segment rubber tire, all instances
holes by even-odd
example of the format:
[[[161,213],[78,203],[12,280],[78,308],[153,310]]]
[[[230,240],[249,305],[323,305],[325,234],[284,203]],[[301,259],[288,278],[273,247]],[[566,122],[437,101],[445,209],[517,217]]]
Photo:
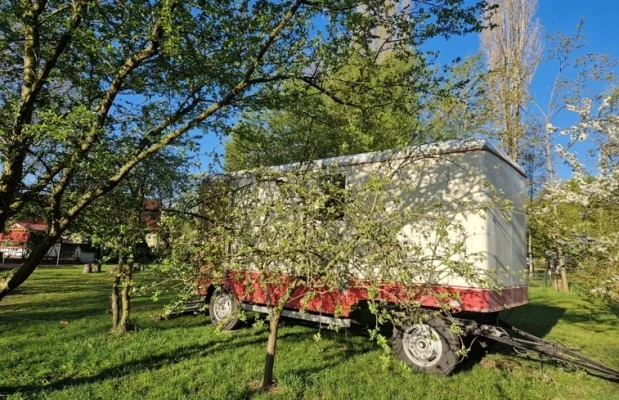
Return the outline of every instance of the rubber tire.
[[[398,358],[407,364],[415,371],[426,373],[431,373],[443,375],[448,375],[453,372],[460,360],[458,353],[462,345],[460,338],[450,330],[449,326],[442,318],[432,318],[425,323],[435,330],[442,344],[442,352],[438,361],[431,366],[421,366],[415,363],[409,357],[404,349],[404,341],[406,334],[405,329],[394,325],[393,333],[392,348]]]
[[[234,330],[240,326],[242,322],[239,317],[240,305],[233,291],[227,288],[221,288],[214,291],[210,298],[209,305],[209,314],[212,324],[226,331]],[[229,318],[220,321],[214,313],[215,301],[222,296],[226,296],[231,300],[233,314],[236,313],[237,317]]]

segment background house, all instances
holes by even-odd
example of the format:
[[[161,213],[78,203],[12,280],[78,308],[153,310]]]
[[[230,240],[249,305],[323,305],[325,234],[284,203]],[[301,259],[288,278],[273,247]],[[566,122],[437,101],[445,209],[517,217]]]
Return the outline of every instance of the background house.
[[[94,263],[97,256],[97,249],[91,245],[86,243],[61,243],[59,246],[59,251],[60,253],[58,259],[60,263]]]
[[[43,236],[47,231],[48,225],[41,221],[17,221],[10,226],[6,233],[0,233],[0,253],[2,253],[2,262],[7,259],[16,260],[21,260],[27,256],[28,250],[28,243],[36,236]]]
[[[0,234],[0,262],[18,263],[28,256],[29,243],[38,237],[42,237],[47,231],[48,227],[46,223],[39,221],[18,221],[13,223],[6,233]],[[45,262],[50,264],[69,263],[93,263],[97,254],[95,248],[87,243],[58,242],[49,249],[45,257]]]
[[[41,221],[19,221],[14,223],[13,223],[6,233],[0,233],[0,243],[4,246],[20,246],[28,242],[31,236],[32,235],[38,233],[44,234],[48,228],[47,224]]]

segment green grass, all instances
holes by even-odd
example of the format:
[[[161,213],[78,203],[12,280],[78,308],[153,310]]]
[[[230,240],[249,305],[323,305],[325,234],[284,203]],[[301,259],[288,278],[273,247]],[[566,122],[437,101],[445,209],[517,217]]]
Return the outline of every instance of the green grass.
[[[11,399],[243,399],[248,398],[271,399],[619,399],[619,385],[581,372],[567,372],[555,365],[496,353],[486,354],[482,360],[466,362],[455,375],[446,378],[413,373],[396,361],[383,362],[382,351],[364,337],[324,331],[320,342],[312,339],[318,328],[287,321],[281,329],[276,365],[277,389],[267,393],[254,393],[251,385],[260,378],[266,342],[266,330],[249,327],[233,333],[216,333],[205,316],[187,316],[157,323],[155,319],[163,305],[144,298],[134,300],[134,317],[138,330],[129,336],[117,338],[108,335],[110,320],[108,313],[111,276],[107,273],[83,275],[80,267],[40,269],[19,289],[0,303],[0,393]],[[593,303],[571,294],[560,294],[544,288],[531,288],[531,304],[514,311],[509,317],[509,321],[526,330],[580,348],[583,353],[619,369],[619,313],[617,307]]]

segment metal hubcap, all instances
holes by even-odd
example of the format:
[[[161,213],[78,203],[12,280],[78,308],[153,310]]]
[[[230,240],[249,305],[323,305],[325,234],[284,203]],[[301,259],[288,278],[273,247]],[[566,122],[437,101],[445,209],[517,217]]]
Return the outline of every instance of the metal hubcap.
[[[217,320],[224,320],[230,317],[232,313],[232,302],[230,296],[226,294],[219,294],[215,299],[213,312]]]
[[[430,367],[437,363],[441,357],[443,345],[436,331],[430,326],[423,324],[416,324],[408,327],[403,336],[403,349],[410,360],[415,364],[421,367]]]

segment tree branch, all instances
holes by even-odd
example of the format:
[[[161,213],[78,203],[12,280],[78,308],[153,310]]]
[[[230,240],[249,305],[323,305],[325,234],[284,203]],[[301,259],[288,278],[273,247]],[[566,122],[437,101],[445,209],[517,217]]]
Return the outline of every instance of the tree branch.
[[[245,90],[250,86],[251,77],[262,61],[267,52],[274,42],[276,38],[296,13],[303,1],[297,0],[291,7],[282,19],[272,30],[253,58],[242,79],[225,95],[219,101],[214,103],[187,123],[163,136],[158,142],[141,151],[122,166],[103,185],[84,194],[65,214],[60,223],[60,229],[64,230],[67,226],[85,207],[117,186],[124,177],[137,165],[147,158],[159,151],[179,137],[195,127],[218,111],[231,103]],[[144,136],[150,136],[149,132]],[[160,126],[154,129],[161,129]]]
[[[151,38],[145,48],[127,58],[114,77],[108,89],[96,109],[96,115],[95,120],[84,142],[79,146],[74,147],[70,153],[67,164],[65,165],[62,177],[52,191],[52,195],[56,200],[56,202],[60,202],[63,194],[72,178],[79,159],[82,155],[86,154],[93,144],[98,140],[102,128],[107,118],[109,112],[127,77],[138,68],[146,61],[158,53],[160,42],[163,36],[164,32],[161,22],[161,17],[154,24],[151,34]],[[175,2],[170,7],[172,11],[178,3]]]

